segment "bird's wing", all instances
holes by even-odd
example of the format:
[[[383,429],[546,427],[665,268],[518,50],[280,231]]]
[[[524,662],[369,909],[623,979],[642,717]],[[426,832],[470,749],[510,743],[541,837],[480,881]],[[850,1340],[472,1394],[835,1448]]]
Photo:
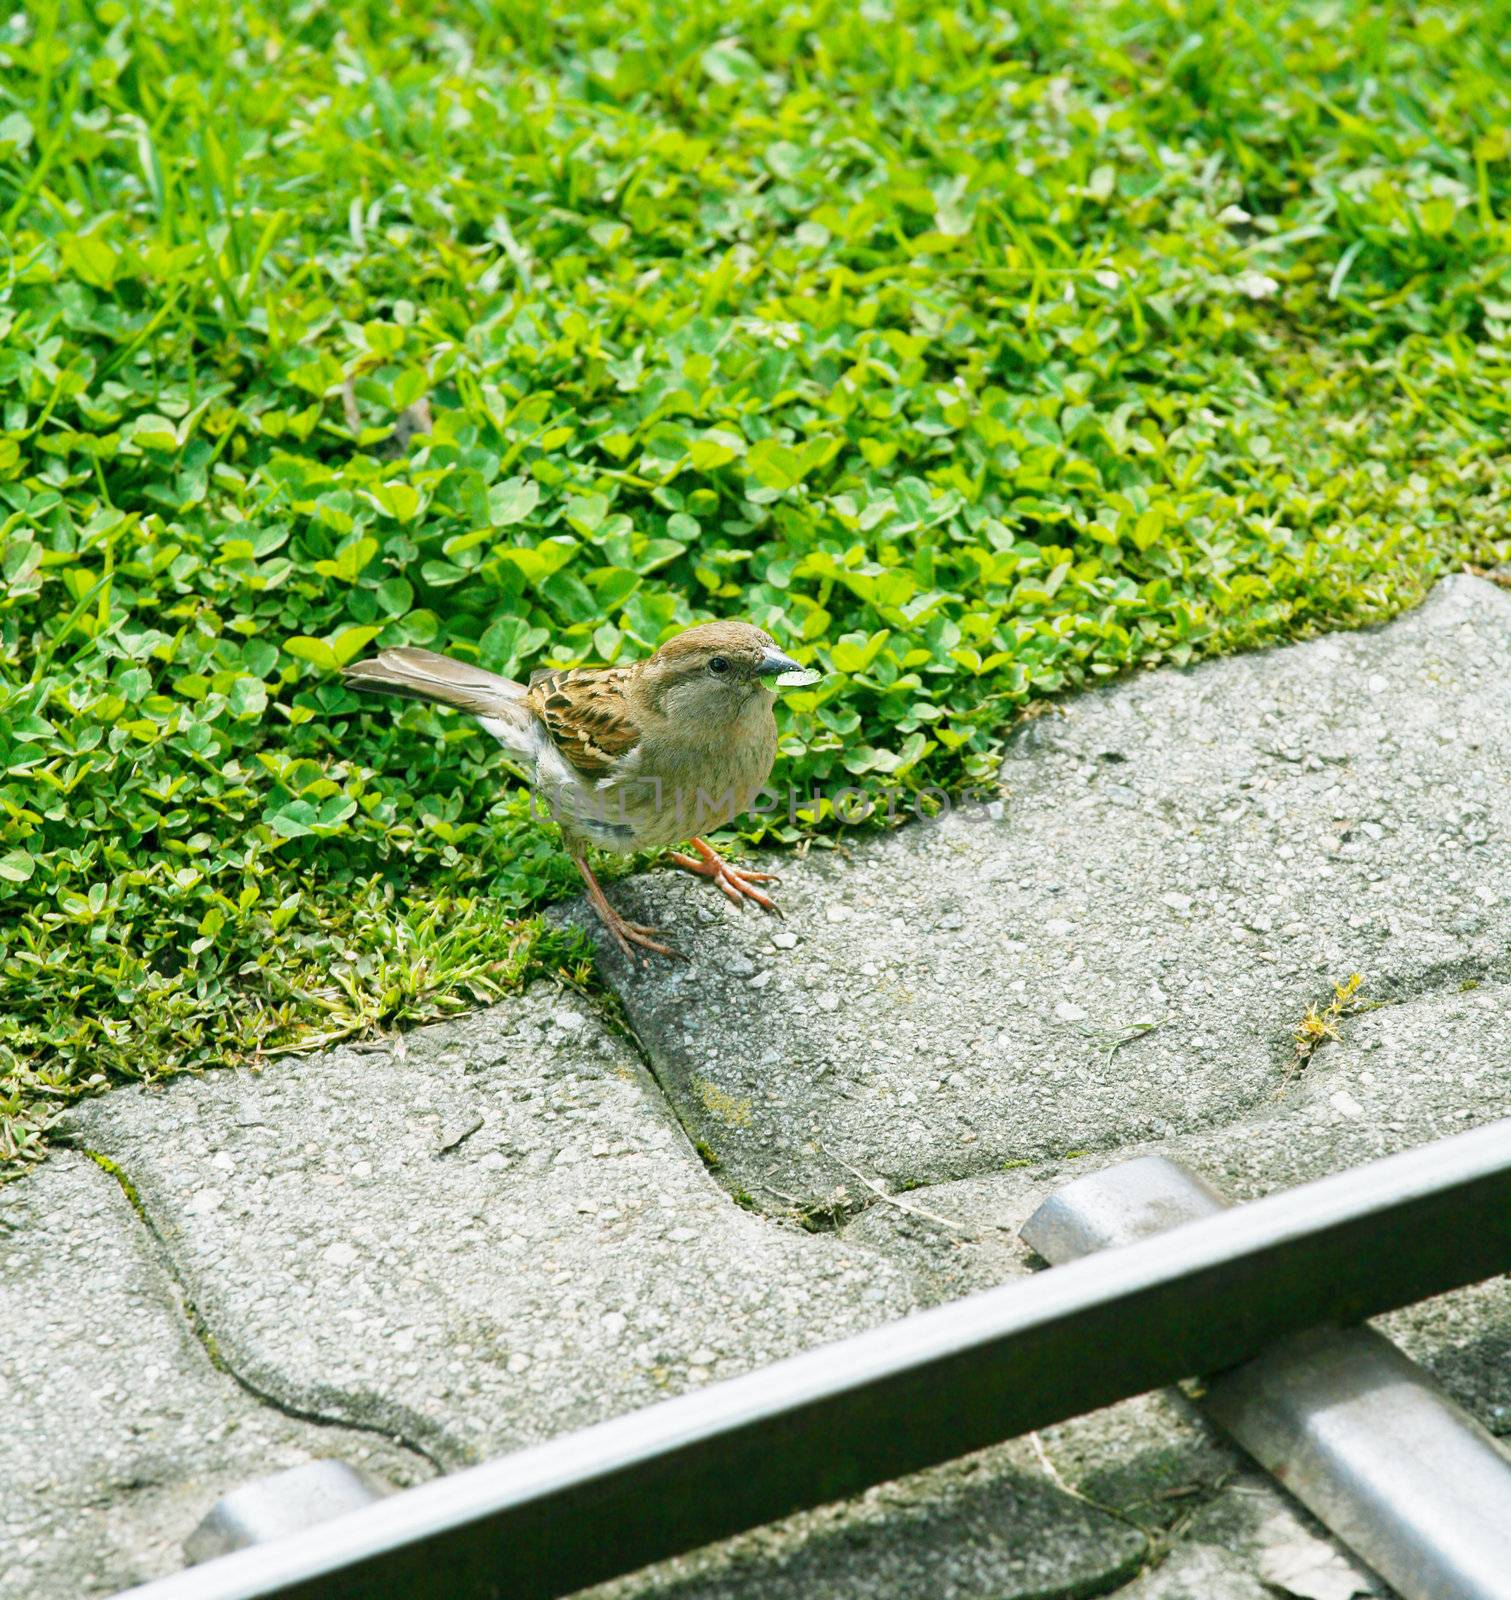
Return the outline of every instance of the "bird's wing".
[[[642,733],[634,718],[627,693],[632,670],[621,668],[542,670],[533,674],[524,701],[542,723],[554,745],[577,772],[592,779],[607,775],[637,746]]]

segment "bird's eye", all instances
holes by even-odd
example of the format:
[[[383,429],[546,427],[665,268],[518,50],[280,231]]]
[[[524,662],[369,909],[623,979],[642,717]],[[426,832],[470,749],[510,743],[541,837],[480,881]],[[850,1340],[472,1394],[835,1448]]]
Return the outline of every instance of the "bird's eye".
[[[728,659],[722,656],[715,656],[709,662],[709,670],[716,674],[722,674],[728,672],[730,664]]]

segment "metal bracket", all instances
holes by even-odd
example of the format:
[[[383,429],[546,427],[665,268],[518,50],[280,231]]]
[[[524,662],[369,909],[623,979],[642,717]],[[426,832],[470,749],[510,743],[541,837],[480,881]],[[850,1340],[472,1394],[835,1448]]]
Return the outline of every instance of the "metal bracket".
[[[185,1541],[186,1558],[193,1565],[311,1528],[327,1520],[367,1506],[391,1492],[388,1486],[368,1474],[337,1460],[317,1460],[251,1481],[221,1497]]]
[[[1491,1436],[1388,1340],[1370,1328],[1317,1329],[1283,1340],[1257,1357],[1210,1380],[1200,1408],[1407,1600],[1507,1600],[1511,1595],[1511,1465]],[[1048,1198],[1020,1230],[1025,1242],[1052,1264],[1072,1261],[1095,1251],[1125,1246],[1213,1215],[1229,1203],[1198,1175],[1160,1156],[1124,1162],[1067,1184]]]

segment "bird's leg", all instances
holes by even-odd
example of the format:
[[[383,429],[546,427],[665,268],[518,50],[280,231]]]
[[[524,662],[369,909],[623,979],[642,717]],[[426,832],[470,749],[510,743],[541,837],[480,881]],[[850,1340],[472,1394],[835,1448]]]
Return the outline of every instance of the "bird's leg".
[[[660,942],[654,937],[659,930],[627,920],[616,911],[607,899],[602,888],[584,856],[574,854],[572,858],[585,883],[589,900],[602,921],[632,965],[638,959],[632,945],[675,959],[678,954],[672,947]]]
[[[780,914],[780,909],[771,898],[756,888],[756,884],[781,881],[775,874],[749,871],[725,860],[703,838],[695,837],[690,841],[698,853],[697,858],[676,852],[669,852],[670,861],[694,874],[711,878],[733,903],[743,906],[744,900],[752,900],[767,910]]]

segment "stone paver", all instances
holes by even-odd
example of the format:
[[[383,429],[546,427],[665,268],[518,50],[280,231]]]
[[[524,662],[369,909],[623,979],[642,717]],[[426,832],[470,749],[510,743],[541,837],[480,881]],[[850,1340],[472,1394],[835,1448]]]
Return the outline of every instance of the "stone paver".
[[[1019,1227],[1057,1183],[1136,1154],[1163,1152],[1193,1167],[1241,1202],[1505,1116],[1511,1096],[1511,984],[1489,984],[1468,991],[1431,994],[1344,1019],[1342,1042],[1325,1045],[1282,1095],[1225,1128],[929,1187],[900,1197],[958,1225],[954,1229],[884,1204],[872,1207],[842,1231],[910,1267],[922,1298],[945,1300],[1032,1272],[1036,1259],[1017,1237]],[[1207,1498],[1245,1463],[1180,1399],[1147,1397],[1043,1431],[1043,1441],[1062,1476],[1092,1499],[1136,1514],[1165,1496],[1178,1509],[1182,1493],[1197,1489],[1200,1518],[1169,1563],[1127,1590],[1132,1600],[1259,1600],[1268,1592],[1255,1576],[1253,1540],[1233,1540],[1233,1526],[1250,1518],[1251,1506],[1227,1504],[1235,1489]],[[1377,1324],[1495,1434],[1511,1436],[1511,1279],[1502,1277],[1381,1317]]]
[[[841,1161],[894,1181],[941,1182],[1003,1165],[1219,1125],[1262,1101],[1280,1085],[1299,1014],[1352,970],[1364,972],[1374,998],[1444,989],[1506,971],[1511,894],[1511,598],[1479,579],[1446,580],[1421,609],[1380,630],[1136,678],[1027,725],[1004,767],[1007,796],[1000,821],[962,816],[855,844],[850,860],[821,852],[783,865],[785,923],[738,912],[675,872],[615,887],[629,914],[673,930],[691,962],[632,974],[611,954],[605,964],[656,1070],[687,1125],[720,1156],[722,1178],[768,1206],[824,1204],[838,1184],[855,1188]]]
[[[1430,1141],[1506,1114],[1511,1091],[1511,985],[1491,984],[1471,990],[1434,993],[1344,1019],[1344,1040],[1324,1046],[1284,1090],[1229,1127],[910,1191],[896,1198],[957,1225],[953,1228],[887,1204],[875,1204],[842,1230],[842,1237],[874,1248],[910,1271],[921,1300],[937,1303],[1035,1271],[1035,1258],[1016,1236],[1023,1222],[1055,1184],[1126,1156],[1158,1150],[1190,1163],[1239,1202]],[[1303,1511],[1266,1481],[1177,1394],[1152,1394],[1043,1430],[1039,1441],[1058,1475],[1091,1501],[1115,1508],[1146,1526],[1175,1528],[1170,1557],[1117,1592],[1131,1600],[1266,1600],[1275,1593],[1258,1575],[1265,1543],[1318,1528]],[[890,1586],[880,1575],[908,1542],[900,1526],[874,1547],[828,1546],[810,1519],[798,1518],[605,1592],[615,1599],[733,1600],[733,1596],[800,1595],[804,1581],[818,1594],[930,1594],[948,1592],[946,1575]],[[1380,1318],[1378,1324],[1496,1434],[1511,1435],[1511,1280],[1498,1279]]]
[[[230,1367],[285,1404],[394,1431],[450,1465],[494,1455],[908,1313],[918,1302],[909,1274],[875,1253],[740,1210],[708,1175],[633,1054],[571,1001],[542,990],[469,1019],[416,1031],[391,1053],[334,1052],[267,1071],[177,1080],[159,1092],[119,1091],[79,1113],[78,1134],[126,1173]],[[851,1574],[929,1572],[939,1594],[986,1600],[1038,1593],[1056,1566],[1099,1589],[1136,1564],[1142,1541],[1123,1525],[1035,1480],[1019,1455],[992,1452],[808,1519],[780,1565],[813,1594],[848,1593]],[[909,1527],[906,1552],[892,1549],[882,1525],[895,1514]],[[724,1582],[748,1557],[721,1555]]]
[[[0,1390],[5,1415],[0,1430],[0,1595],[6,1600],[72,1600],[121,1588],[182,1566],[182,1542],[217,1497],[251,1476],[321,1458],[339,1458],[404,1486],[430,1474],[426,1462],[370,1434],[293,1419],[258,1401],[216,1368],[194,1335],[144,1227],[113,1178],[82,1156],[61,1152],[4,1194],[0,1210]]]
[[[82,1135],[128,1173],[190,1293],[235,1371],[288,1404],[382,1428],[420,1444],[447,1464],[476,1460],[639,1406],[906,1312],[914,1302],[904,1276],[875,1255],[741,1212],[708,1176],[629,1048],[584,1014],[578,999],[540,992],[465,1019],[416,1030],[392,1053],[342,1051],[283,1063],[261,1075],[228,1072],[175,1081],[159,1092],[118,1091],[81,1114]]]
[[[931,1187],[900,1197],[961,1225],[953,1231],[890,1206],[874,1206],[844,1230],[844,1237],[871,1245],[911,1269],[921,1297],[943,1301],[1032,1271],[1034,1257],[1017,1237],[1017,1230],[1056,1183],[1136,1154],[1163,1152],[1194,1167],[1236,1202],[1251,1199],[1502,1118],[1511,1110],[1511,984],[1492,983],[1464,992],[1436,993],[1343,1019],[1344,1040],[1323,1046],[1282,1094],[1228,1127]],[[1381,1326],[1422,1362],[1495,1434],[1511,1434],[1511,1279],[1499,1278],[1382,1318]]]

